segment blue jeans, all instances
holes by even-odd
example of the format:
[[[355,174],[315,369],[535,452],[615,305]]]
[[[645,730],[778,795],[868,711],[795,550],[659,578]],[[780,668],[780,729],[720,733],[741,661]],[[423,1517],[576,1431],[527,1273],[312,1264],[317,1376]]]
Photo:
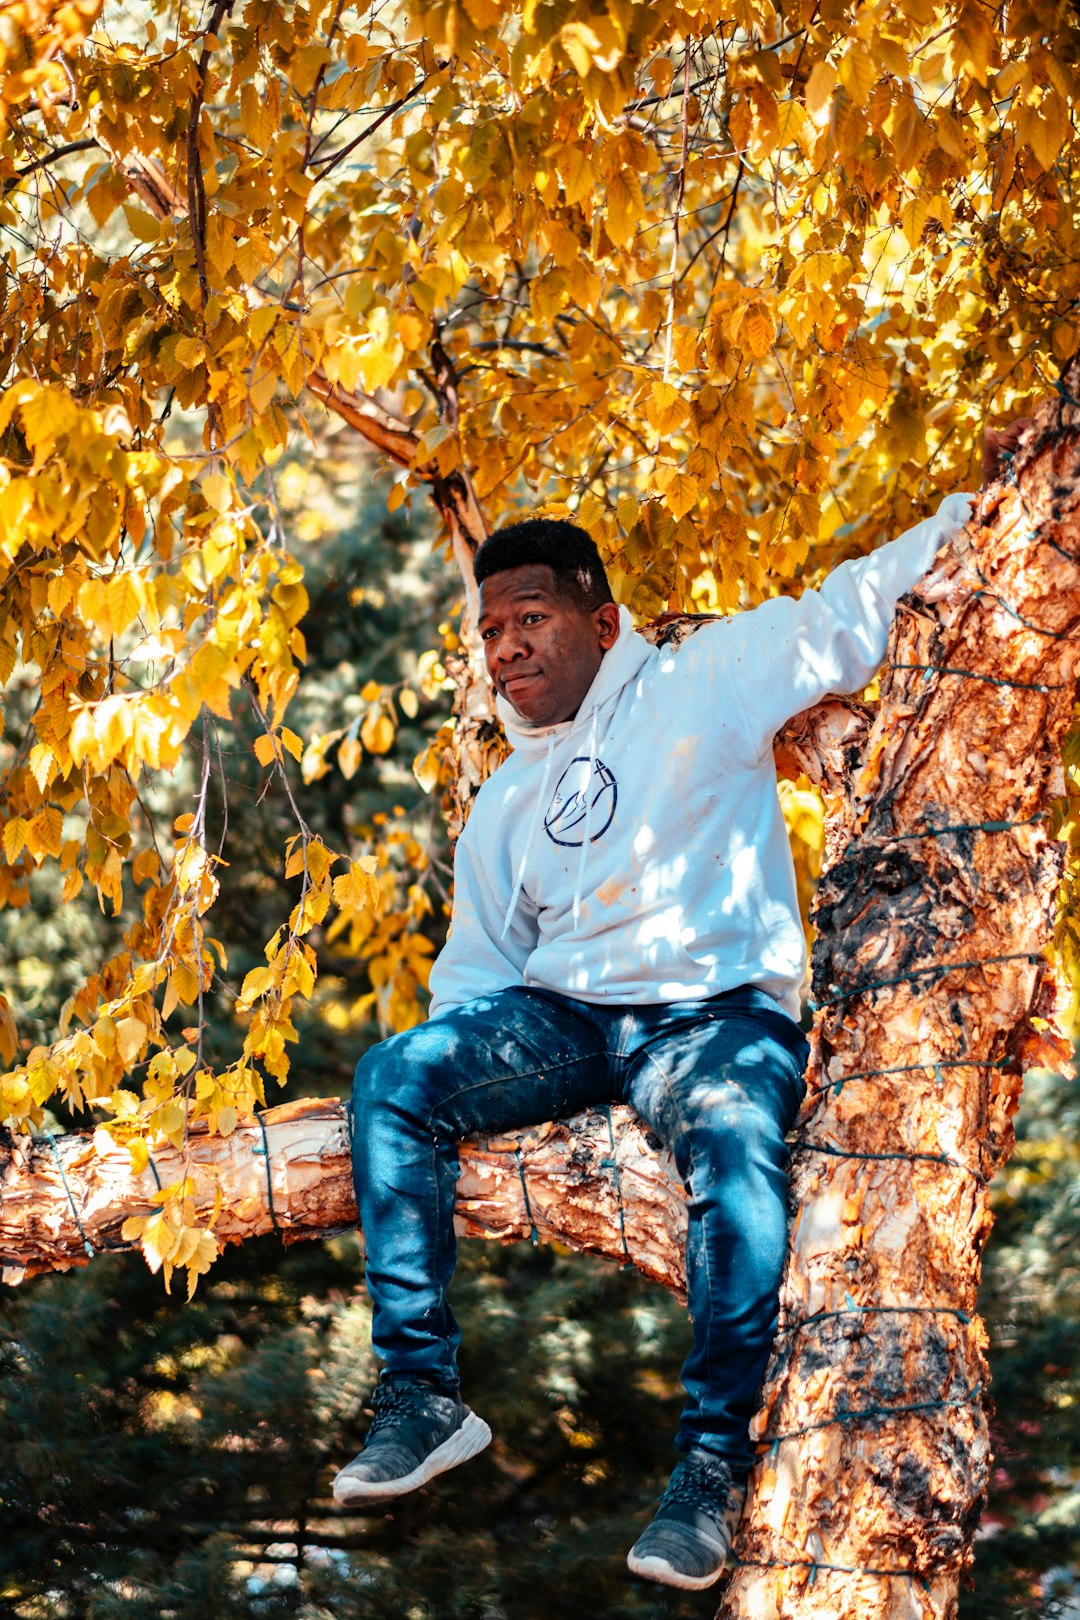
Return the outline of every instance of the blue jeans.
[[[687,1396],[675,1442],[682,1450],[703,1446],[743,1472],[753,1459],[748,1434],[776,1328],[779,1287],[786,1248],[787,1134],[802,1098],[806,1043],[798,1026],[764,992],[748,987],[702,1001],[652,1005],[601,1006],[530,988],[514,988],[473,1001],[371,1048],[357,1066],[353,1098],[353,1166],[373,1308],[373,1347],[389,1372],[416,1374],[455,1388],[460,1332],[445,1298],[457,1258],[453,1224],[458,1141],[473,1133],[495,1133],[561,1118],[610,1101],[629,1103],[671,1152],[688,1193],[687,1282],[694,1341],[681,1373]]]

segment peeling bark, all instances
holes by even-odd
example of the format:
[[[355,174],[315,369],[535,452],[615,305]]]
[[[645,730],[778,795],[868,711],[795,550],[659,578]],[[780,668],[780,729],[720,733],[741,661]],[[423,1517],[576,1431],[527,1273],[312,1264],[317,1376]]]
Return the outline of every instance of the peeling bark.
[[[1058,749],[1073,715],[1080,651],[1080,410],[1062,400],[1044,408],[1013,461],[1012,478],[987,492],[979,520],[944,550],[920,588],[901,604],[891,639],[880,699],[845,811],[852,834],[822,879],[815,910],[813,1049],[792,1174],[793,1223],[777,1344],[755,1429],[763,1451],[736,1549],[741,1560],[722,1607],[729,1620],[954,1616],[991,1463],[983,1394],[988,1381],[984,1330],[975,1312],[982,1253],[991,1223],[987,1183],[1011,1152],[1023,1067],[1066,1056],[1068,1048],[1031,1022],[1052,1019],[1054,986],[1046,958],[1063,855],[1041,820],[1061,787]]]

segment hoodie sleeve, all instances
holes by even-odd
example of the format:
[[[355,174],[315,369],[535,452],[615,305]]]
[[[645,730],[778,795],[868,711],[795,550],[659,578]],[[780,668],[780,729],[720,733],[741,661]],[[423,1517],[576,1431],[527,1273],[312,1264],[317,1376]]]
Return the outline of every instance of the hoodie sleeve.
[[[774,735],[789,718],[829,695],[858,691],[874,677],[885,654],[889,629],[898,600],[926,573],[938,549],[969,520],[974,496],[955,493],[945,498],[935,515],[865,557],[843,563],[830,573],[819,590],[808,590],[798,599],[781,595],[731,619],[714,634],[700,633],[688,643],[687,652],[700,640],[707,659],[720,656],[737,693],[755,756],[771,750]]]
[[[538,940],[534,908],[523,893],[519,896],[509,928],[502,932],[511,894],[508,885],[505,895],[497,891],[490,870],[497,862],[496,839],[483,839],[479,801],[456,845],[454,859],[454,890],[450,933],[432,968],[430,979],[431,999],[429,1018],[438,1017],[468,1001],[522,984],[524,967]]]

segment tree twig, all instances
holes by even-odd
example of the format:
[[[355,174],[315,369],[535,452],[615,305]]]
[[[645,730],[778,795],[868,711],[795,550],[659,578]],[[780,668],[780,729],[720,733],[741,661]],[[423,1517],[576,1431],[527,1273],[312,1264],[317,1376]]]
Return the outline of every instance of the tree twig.
[[[373,134],[385,122],[420,94],[431,75],[429,72],[408,92],[382,110],[379,114],[360,134],[328,158],[315,173],[313,179],[317,183],[326,178],[327,174]]]
[[[17,171],[4,182],[1,195],[6,196],[17,187],[20,182],[35,171],[47,166],[71,154],[98,146],[98,141],[93,137],[87,137],[53,149]]]
[[[676,291],[678,284],[678,258],[681,236],[681,211],[684,198],[688,156],[689,124],[690,66],[691,46],[688,40],[684,52],[684,58],[680,163],[673,219],[673,238],[671,255],[663,372],[663,380],[667,383],[672,359]]]

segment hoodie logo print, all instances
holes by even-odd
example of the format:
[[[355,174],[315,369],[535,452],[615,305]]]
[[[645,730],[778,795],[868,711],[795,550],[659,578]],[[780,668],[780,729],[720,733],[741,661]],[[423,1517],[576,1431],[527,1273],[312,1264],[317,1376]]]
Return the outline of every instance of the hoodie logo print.
[[[601,760],[578,756],[572,760],[563,773],[555,789],[544,819],[545,831],[553,842],[561,846],[579,847],[584,843],[586,819],[589,824],[589,842],[596,842],[611,825],[617,803],[617,782],[611,770]]]

